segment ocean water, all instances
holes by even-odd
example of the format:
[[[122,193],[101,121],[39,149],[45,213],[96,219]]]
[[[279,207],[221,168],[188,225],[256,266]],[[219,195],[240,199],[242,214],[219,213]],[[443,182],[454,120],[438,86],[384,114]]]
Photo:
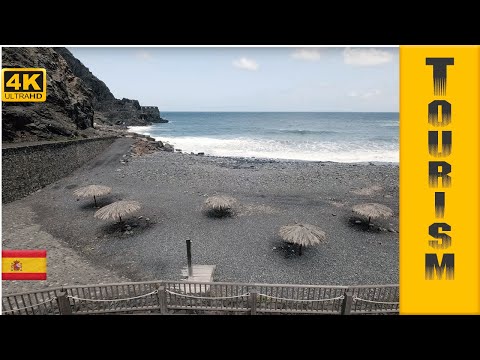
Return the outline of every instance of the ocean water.
[[[222,156],[266,158],[317,161],[350,162],[399,162],[399,113],[302,112],[162,112],[162,117],[169,120],[169,123],[130,127],[130,131],[149,135],[158,140],[166,141],[185,152],[203,152],[207,155]]]

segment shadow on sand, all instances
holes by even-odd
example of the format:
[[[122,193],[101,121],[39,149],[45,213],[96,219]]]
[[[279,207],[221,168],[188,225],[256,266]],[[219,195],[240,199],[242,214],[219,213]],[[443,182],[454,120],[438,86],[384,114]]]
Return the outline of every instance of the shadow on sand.
[[[302,247],[302,255],[300,255],[299,246],[300,245],[296,244],[288,243],[278,238],[274,238],[276,239],[272,243],[273,251],[281,254],[284,258],[289,259],[294,259],[296,258],[301,259],[306,257],[307,253],[315,252],[317,250],[312,247]]]
[[[154,227],[156,223],[153,219],[149,218],[141,217],[140,219],[137,217],[128,218],[121,222],[117,221],[111,221],[106,224],[101,226],[97,231],[97,235],[101,237],[123,237],[140,235],[150,230]]]
[[[368,223],[365,219],[358,217],[353,216],[353,217],[348,218],[348,225],[352,228],[358,231],[374,233],[379,233],[382,231],[382,227],[372,223]]]
[[[215,219],[220,219],[233,217],[236,215],[235,211],[231,210],[232,209],[224,210],[207,209],[203,210],[203,212],[208,218]]]

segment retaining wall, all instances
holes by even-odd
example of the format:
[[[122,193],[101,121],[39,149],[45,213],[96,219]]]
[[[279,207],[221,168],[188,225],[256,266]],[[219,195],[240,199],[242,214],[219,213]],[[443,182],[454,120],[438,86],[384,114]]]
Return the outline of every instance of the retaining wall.
[[[70,174],[91,159],[97,156],[113,143],[116,137],[98,138],[51,142],[39,144],[24,144],[20,145],[10,144],[4,146],[2,150],[2,203],[7,203],[21,198],[57,180]]]

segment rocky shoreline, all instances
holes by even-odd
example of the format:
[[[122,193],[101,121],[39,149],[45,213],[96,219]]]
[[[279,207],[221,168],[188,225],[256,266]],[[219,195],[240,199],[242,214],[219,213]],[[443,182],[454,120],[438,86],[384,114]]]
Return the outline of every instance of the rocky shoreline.
[[[324,164],[328,163],[335,164],[338,162],[330,161],[293,160],[285,159],[268,158],[246,157],[241,157],[219,156],[209,155],[204,152],[184,152],[181,148],[176,148],[171,144],[154,138],[148,135],[127,131],[123,128],[118,128],[115,133],[119,136],[140,140],[141,142],[137,141],[133,146],[139,148],[133,151],[134,155],[143,155],[152,153],[156,151],[160,151],[173,152],[188,155],[204,156],[215,159],[228,159],[234,163],[241,161],[257,163],[287,163],[291,162]],[[362,166],[366,165],[373,166],[377,165],[398,167],[398,163],[374,161],[367,161],[363,162],[351,163],[355,166]]]

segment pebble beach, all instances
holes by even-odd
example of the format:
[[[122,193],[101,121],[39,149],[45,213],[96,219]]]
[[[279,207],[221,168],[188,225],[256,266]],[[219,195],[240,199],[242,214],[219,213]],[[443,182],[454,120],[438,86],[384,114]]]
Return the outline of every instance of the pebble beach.
[[[177,280],[182,278],[181,271],[186,265],[185,239],[192,239],[193,264],[216,265],[214,279],[218,281],[287,284],[355,285],[362,284],[398,284],[398,164],[318,162],[205,156],[162,151],[131,157],[131,147],[137,139],[122,136],[103,153],[72,174],[22,199],[3,205],[3,248],[46,248],[48,255],[48,277],[46,281],[2,281],[4,294],[55,286],[126,281]],[[117,200],[137,200],[143,207],[127,219],[127,232],[114,221],[104,221],[94,218],[93,199],[77,199],[73,194],[74,189],[91,184],[105,185],[112,188],[111,194],[96,199],[101,207]],[[278,236],[279,227],[296,221],[316,225],[326,232],[326,242],[314,247],[306,248],[300,256]],[[352,205],[372,202],[384,204],[393,210],[393,217],[376,221],[375,227],[364,227],[352,212]],[[216,219],[206,216],[203,210],[206,197],[223,194],[234,197],[238,204],[233,217]]]

